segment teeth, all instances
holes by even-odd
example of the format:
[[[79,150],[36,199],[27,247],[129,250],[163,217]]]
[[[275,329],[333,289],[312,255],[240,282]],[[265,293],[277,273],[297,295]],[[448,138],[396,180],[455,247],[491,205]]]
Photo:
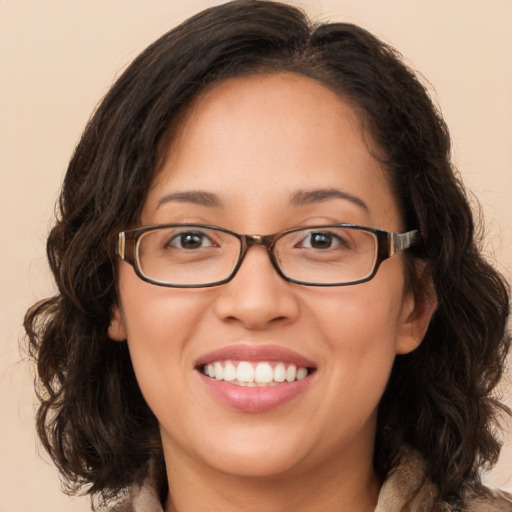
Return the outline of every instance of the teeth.
[[[214,370],[214,378],[217,380],[223,380],[224,376],[224,371],[222,366],[219,362],[215,362],[213,366]]]
[[[274,375],[273,380],[276,382],[283,382],[286,378],[286,368],[284,364],[282,363],[278,363],[274,369]]]
[[[286,373],[286,378],[287,382],[292,382],[296,379],[296,375],[297,369],[295,365],[291,365],[287,368]]]
[[[236,372],[236,378],[239,382],[248,383],[254,382],[255,378],[255,371],[251,364],[247,362],[239,362]]]
[[[224,370],[224,380],[228,381],[232,381],[236,380],[236,376],[237,370],[235,366],[231,363],[229,362],[225,365]]]
[[[277,385],[278,383],[291,382],[305,378],[309,373],[308,369],[304,367],[298,367],[293,364],[287,365],[282,362],[273,365],[268,362],[251,363],[246,361],[235,362],[227,361],[217,361],[207,365],[203,369],[203,373],[207,376],[216,380],[224,380],[240,386],[256,387]]]
[[[300,367],[302,368],[298,368],[297,373],[297,380],[301,380],[307,376],[308,374],[308,372],[306,368]]]
[[[259,363],[256,367],[255,372],[255,376],[254,380],[258,383],[271,383],[274,379],[274,373],[272,367],[267,363]]]

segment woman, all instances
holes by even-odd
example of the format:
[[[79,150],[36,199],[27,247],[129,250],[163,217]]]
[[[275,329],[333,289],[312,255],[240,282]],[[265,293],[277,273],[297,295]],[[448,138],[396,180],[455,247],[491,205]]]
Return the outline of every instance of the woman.
[[[139,56],[113,86],[90,121],[70,163],[60,199],[60,216],[47,241],[49,258],[59,289],[58,295],[31,308],[25,325],[39,370],[41,405],[38,415],[39,436],[73,491],[85,488],[101,504],[119,510],[181,512],[246,510],[397,511],[512,510],[511,497],[482,487],[479,470],[497,461],[496,417],[505,408],[491,394],[501,376],[510,341],[505,331],[509,297],[504,279],[481,257],[465,192],[451,166],[449,133],[424,89],[394,51],[357,26],[342,24],[312,25],[299,10],[279,3],[243,0],[206,10],[162,37]]]

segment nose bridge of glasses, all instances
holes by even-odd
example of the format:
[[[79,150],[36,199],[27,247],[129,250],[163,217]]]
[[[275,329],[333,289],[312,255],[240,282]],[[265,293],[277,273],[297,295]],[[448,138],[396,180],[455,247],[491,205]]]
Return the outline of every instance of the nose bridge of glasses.
[[[259,245],[264,245],[263,241],[262,240],[263,236],[261,235],[244,235],[244,239],[247,246],[248,247]]]
[[[240,256],[239,261],[239,267],[246,256],[248,250],[252,247],[259,246],[265,247],[268,252],[268,254],[273,265],[275,268],[276,264],[275,259],[272,252],[272,249],[275,242],[275,235],[253,235],[248,234],[244,235],[241,235],[241,241],[242,243]]]
[[[275,235],[254,235],[250,234],[248,235],[242,235],[242,243],[244,247],[244,253],[250,248],[254,246],[262,246],[266,247],[270,254],[272,252],[272,248],[275,242]]]

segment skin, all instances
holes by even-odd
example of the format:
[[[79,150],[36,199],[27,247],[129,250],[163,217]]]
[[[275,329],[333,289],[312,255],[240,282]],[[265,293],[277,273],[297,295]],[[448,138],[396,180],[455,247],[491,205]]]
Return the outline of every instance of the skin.
[[[385,261],[372,281],[354,286],[326,288],[300,286],[285,281],[274,271],[264,247],[251,248],[234,280],[221,286],[199,289],[177,289],[154,286],[140,280],[126,262],[119,263],[120,305],[114,312],[108,335],[115,340],[127,339],[140,388],[160,424],[172,500],[166,503],[167,512],[266,510],[274,512],[351,510],[357,512],[374,510],[380,486],[372,467],[377,405],[386,385],[395,356],[415,349],[423,338],[431,311],[421,305],[405,285],[403,254]],[[221,226],[240,233],[269,234],[300,225],[339,222],[347,222],[395,231],[404,230],[399,208],[383,170],[368,148],[369,135],[365,133],[355,110],[332,91],[313,79],[290,73],[224,80],[199,96],[187,112],[149,191],[142,215],[142,225],[176,222],[196,222]],[[209,351],[240,343],[257,346],[274,344],[294,351],[314,362],[317,369],[306,390],[287,404],[272,410],[254,414],[234,410],[211,397],[194,368],[196,360]],[[367,209],[348,199],[335,197],[295,207],[288,201],[298,190],[337,189],[366,203]],[[170,193],[200,191],[215,194],[223,205],[200,205],[183,197],[161,202]]]

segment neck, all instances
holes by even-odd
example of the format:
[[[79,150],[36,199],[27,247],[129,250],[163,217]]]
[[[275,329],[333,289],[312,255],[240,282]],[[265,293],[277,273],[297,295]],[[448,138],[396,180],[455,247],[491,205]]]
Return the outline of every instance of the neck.
[[[218,472],[211,468],[201,466],[193,461],[183,465],[183,459],[178,466],[167,462],[168,474],[172,475],[169,484],[171,498],[166,505],[166,512],[196,512],[201,509],[211,512],[233,512],[241,510],[252,512],[267,510],[274,512],[306,512],[316,511],[327,512],[343,510],[354,512],[374,512],[381,484],[373,471],[372,452],[364,454],[360,453],[345,464],[341,464],[338,457],[325,461],[320,465],[295,471],[288,474],[268,477],[241,477]]]

